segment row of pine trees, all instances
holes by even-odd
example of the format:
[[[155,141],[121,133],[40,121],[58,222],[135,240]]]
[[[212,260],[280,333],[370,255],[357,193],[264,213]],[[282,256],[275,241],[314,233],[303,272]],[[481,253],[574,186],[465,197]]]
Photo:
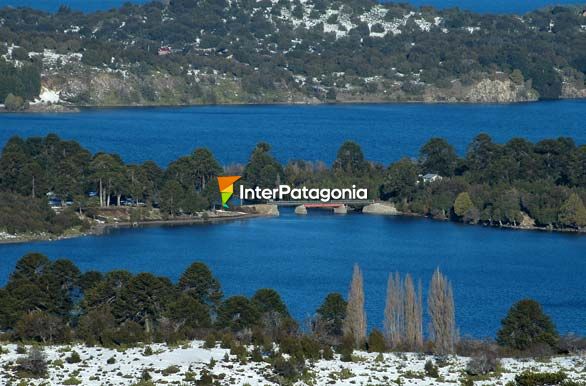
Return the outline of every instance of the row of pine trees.
[[[407,351],[420,351],[424,349],[423,321],[423,293],[421,279],[416,286],[411,275],[407,273],[404,277],[399,273],[389,274],[388,281],[383,326],[383,334],[388,348]],[[452,286],[447,277],[437,268],[432,276],[427,297],[427,309],[430,321],[428,335],[435,353],[442,355],[454,353],[458,335],[455,319],[455,309]],[[357,263],[354,267],[349,290],[346,312],[346,316],[343,323],[343,330],[344,336],[352,338],[355,347],[359,348],[364,346],[367,340],[367,319],[364,307],[365,299],[363,283],[363,274]]]

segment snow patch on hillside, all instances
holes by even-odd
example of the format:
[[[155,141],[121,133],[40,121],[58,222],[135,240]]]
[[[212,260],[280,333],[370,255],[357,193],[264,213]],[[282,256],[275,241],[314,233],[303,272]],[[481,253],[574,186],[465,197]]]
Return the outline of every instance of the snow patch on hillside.
[[[317,18],[313,12],[314,6],[310,1],[305,1],[303,6],[301,18],[295,17],[292,10],[285,8],[281,8],[281,14],[277,17],[282,21],[289,22],[296,28],[302,26],[308,28],[312,28],[320,24],[323,25],[324,32],[336,34],[336,38],[341,38],[347,36],[349,31],[358,26],[352,20],[352,15],[343,6],[340,10],[334,9],[328,9],[319,13]],[[432,22],[424,19],[421,14],[414,12],[407,13],[401,17],[396,17],[389,20],[387,16],[389,9],[382,5],[375,5],[367,11],[357,16],[361,23],[362,22],[367,24],[370,30],[370,37],[383,37],[389,34],[397,35],[401,33],[401,28],[405,26],[411,20],[423,31],[428,32],[434,27],[439,26],[443,20],[441,17],[435,17]],[[335,15],[336,22],[332,24],[331,19]],[[375,30],[372,29],[376,26]]]
[[[36,101],[35,99],[35,103],[57,103],[61,102],[60,95],[60,91],[52,90],[42,86],[40,95]]]
[[[265,362],[252,362],[242,363],[229,354],[229,350],[219,348],[205,349],[202,341],[195,341],[180,347],[170,347],[163,344],[151,344],[153,355],[144,356],[144,347],[117,350],[79,345],[69,346],[48,346],[43,350],[50,361],[48,379],[29,380],[28,384],[35,385],[47,384],[60,385],[70,377],[74,377],[84,385],[130,385],[138,381],[146,370],[155,383],[178,384],[201,377],[202,372],[208,372],[218,379],[222,385],[275,385],[271,365]],[[316,386],[337,385],[397,384],[419,386],[454,386],[461,381],[469,358],[455,356],[447,358],[439,369],[440,378],[427,377],[424,370],[425,362],[436,359],[429,355],[410,353],[388,353],[381,355],[375,353],[355,352],[353,362],[342,362],[337,354],[334,360],[320,360],[306,363]],[[571,380],[583,381],[586,377],[582,370],[586,364],[586,360],[581,356],[554,357],[548,361],[537,361],[529,359],[502,359],[502,372],[489,379],[477,382],[476,385],[503,384],[514,379],[515,375],[527,370],[549,372],[565,371]],[[16,345],[11,344],[3,347],[9,351],[0,355],[0,376],[0,384],[6,384],[10,379],[15,380],[14,364],[22,355],[16,354]],[[71,350],[78,352],[82,362],[70,364],[63,360],[70,355]],[[162,373],[171,366],[177,366],[177,371]],[[109,358],[114,358],[115,363],[107,363]]]

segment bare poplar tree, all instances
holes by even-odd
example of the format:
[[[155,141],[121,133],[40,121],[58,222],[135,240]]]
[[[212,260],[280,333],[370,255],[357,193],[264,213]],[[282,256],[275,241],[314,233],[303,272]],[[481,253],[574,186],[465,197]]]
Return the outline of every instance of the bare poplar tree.
[[[343,329],[344,335],[352,336],[354,339],[356,347],[361,347],[366,339],[366,316],[364,308],[364,299],[363,278],[362,273],[358,265],[356,263],[354,266],[352,279],[349,292],[348,299],[346,316],[344,320]]]
[[[430,333],[434,343],[434,349],[436,353],[442,355],[454,353],[454,346],[457,338],[457,334],[455,322],[455,313],[453,295],[451,284],[438,268],[433,274],[429,291],[428,302],[428,310],[431,318]]]
[[[389,274],[388,280],[385,309],[384,314],[384,334],[388,344],[390,347],[395,348],[399,347],[403,342],[405,325],[404,324],[404,293],[403,284],[399,273],[397,272],[394,274]]]
[[[415,342],[417,351],[423,349],[423,310],[422,291],[423,293],[422,282],[419,278],[418,285],[418,292],[416,308],[416,318],[414,322],[415,326],[415,333],[416,333],[414,342]]]
[[[413,280],[408,273],[405,278],[405,343],[408,350],[417,351],[421,349],[423,344],[422,329],[422,317],[421,294],[421,288],[419,288],[419,293],[416,291]]]

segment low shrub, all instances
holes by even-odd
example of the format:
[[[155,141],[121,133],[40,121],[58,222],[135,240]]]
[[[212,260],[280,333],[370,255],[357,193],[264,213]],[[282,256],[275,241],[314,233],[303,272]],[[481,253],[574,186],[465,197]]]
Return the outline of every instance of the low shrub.
[[[305,362],[294,357],[292,357],[287,360],[281,354],[272,359],[272,365],[274,373],[278,376],[283,378],[287,380],[294,380],[298,379],[303,372],[305,368]]]
[[[538,373],[527,371],[515,376],[515,386],[548,386],[563,385],[567,385],[566,380],[567,376],[564,372],[549,373],[541,372],[543,373]]]
[[[376,329],[373,329],[368,338],[367,344],[369,352],[376,352],[381,353],[386,351],[386,344],[383,333]]]
[[[242,345],[235,342],[232,345],[231,349],[230,347],[230,355],[235,355],[241,363],[242,362],[246,362],[248,355],[248,353],[245,346]]]
[[[487,350],[478,353],[471,357],[467,364],[466,371],[469,375],[475,376],[484,375],[496,371],[500,363],[495,351]]]
[[[168,376],[180,372],[180,368],[178,366],[172,365],[171,365],[161,371],[161,374],[165,376]]]
[[[341,345],[337,347],[336,351],[341,355],[341,360],[345,362],[351,362],[352,360],[352,356],[354,348],[354,340],[352,336],[345,336],[342,340],[342,341]]]
[[[320,359],[321,346],[319,342],[315,339],[310,336],[304,335],[300,339],[303,355],[305,359],[317,360]]]
[[[144,368],[141,374],[141,380],[144,381],[150,381],[152,378],[148,370]]]
[[[437,366],[430,360],[427,360],[424,366],[424,369],[426,376],[433,378],[438,378],[439,376],[439,370]]]
[[[82,381],[72,376],[67,379],[63,380],[62,383],[64,385],[78,385],[82,384]]]
[[[572,354],[584,351],[586,350],[586,338],[581,337],[574,334],[568,334],[561,336],[558,342],[558,349],[560,353],[565,354]]]
[[[224,349],[229,349],[232,347],[234,340],[234,336],[230,333],[226,333],[222,335],[222,336],[220,344],[220,347]]]
[[[128,344],[135,344],[142,341],[145,339],[143,327],[139,324],[133,321],[125,321],[113,334],[113,341],[121,345]]]
[[[327,345],[323,348],[322,353],[322,359],[327,360],[333,360],[334,358],[334,353],[331,347],[332,346]]]
[[[81,358],[79,354],[75,351],[72,351],[70,355],[65,360],[67,363],[72,364],[81,362]]]
[[[215,348],[216,344],[216,335],[214,334],[208,334],[206,338],[203,345],[204,348],[209,348],[207,349]]]
[[[255,346],[251,354],[251,360],[254,362],[262,362],[263,360],[262,352],[258,346]]]
[[[26,356],[18,359],[17,362],[17,369],[19,373],[23,373],[28,376],[35,377],[42,377],[46,376],[48,364],[44,352],[37,348],[33,347]]]

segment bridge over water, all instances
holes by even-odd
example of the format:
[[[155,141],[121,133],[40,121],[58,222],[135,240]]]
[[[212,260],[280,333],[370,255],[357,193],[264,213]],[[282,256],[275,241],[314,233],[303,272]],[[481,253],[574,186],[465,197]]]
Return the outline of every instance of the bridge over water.
[[[320,207],[327,208],[332,208],[343,206],[364,206],[372,204],[376,201],[372,200],[332,200],[327,202],[323,202],[318,200],[303,201],[297,200],[292,201],[272,201],[267,203],[279,206],[304,206],[307,208],[316,208]]]
[[[295,214],[303,215],[307,214],[307,209],[312,208],[332,208],[336,214],[346,214],[349,206],[352,207],[363,207],[374,203],[374,200],[335,200],[324,202],[318,200],[304,201],[300,201],[278,201],[268,202],[270,204],[282,207],[283,206],[295,206]]]

